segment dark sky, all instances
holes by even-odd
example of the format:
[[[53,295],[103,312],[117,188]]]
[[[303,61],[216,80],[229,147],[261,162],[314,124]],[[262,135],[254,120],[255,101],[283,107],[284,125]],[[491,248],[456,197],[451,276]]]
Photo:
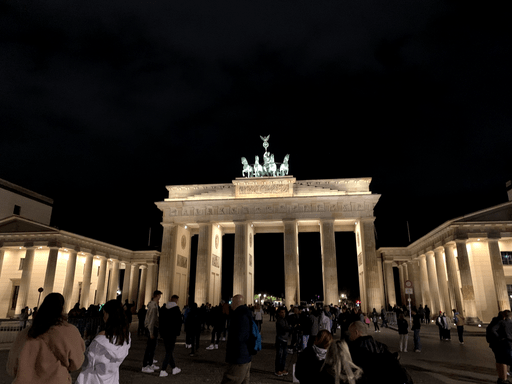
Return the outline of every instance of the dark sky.
[[[52,226],[131,249],[147,249],[148,231],[152,227],[152,246],[159,247],[161,214],[153,203],[166,198],[166,184],[227,183],[241,175],[240,158],[263,154],[261,135],[271,135],[269,149],[279,161],[289,152],[291,174],[300,180],[330,178],[372,177],[371,191],[383,195],[375,210],[378,246],[407,246],[407,220],[413,241],[449,219],[507,201],[505,182],[512,178],[510,151],[512,139],[511,84],[511,26],[504,2],[479,4],[433,1],[370,1],[353,3],[337,1],[207,2],[98,1],[72,2],[55,0],[47,4],[21,0],[0,3],[0,177],[55,199]],[[318,236],[301,235],[301,265],[320,252]],[[282,253],[282,239],[262,234],[261,254]],[[354,248],[349,234],[338,235],[339,261]],[[257,289],[265,289],[281,277],[282,265],[276,275],[259,273],[267,278],[256,281]],[[322,288],[305,286],[309,276],[301,272],[304,293]]]

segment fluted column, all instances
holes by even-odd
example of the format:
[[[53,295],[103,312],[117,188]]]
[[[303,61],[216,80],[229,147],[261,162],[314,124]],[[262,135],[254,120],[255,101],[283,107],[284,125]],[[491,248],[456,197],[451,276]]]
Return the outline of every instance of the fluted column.
[[[250,253],[251,247],[249,243],[249,239],[252,232],[249,222],[239,221],[235,221],[235,238],[234,261],[233,293],[233,295],[242,294],[244,297],[247,303],[252,303],[254,298],[250,297],[251,293],[249,286],[253,284],[252,280],[252,275],[249,274],[250,270],[249,263]]]
[[[141,268],[141,276],[139,288],[139,299],[137,305],[138,309],[142,308],[143,305],[147,305],[150,301],[146,302],[145,299],[146,284],[147,274],[147,265],[143,265],[139,268]]]
[[[439,291],[441,310],[446,313],[451,313],[452,308],[449,294],[447,276],[445,258],[443,257],[444,253],[444,247],[439,247],[434,250],[438,284],[439,284]]]
[[[117,292],[119,284],[119,260],[117,259],[112,259],[112,267],[109,280],[109,289],[107,302],[109,300],[113,300],[117,298]]]
[[[212,224],[208,223],[200,223],[199,227],[198,248],[197,252],[196,275],[195,298],[195,302],[199,305],[208,302],[210,282],[211,273],[210,275],[212,252]]]
[[[430,291],[429,284],[427,268],[426,255],[419,255],[419,260],[420,280],[422,295],[422,302],[424,306],[427,305],[431,308],[431,313],[435,313],[433,311],[431,299],[430,295]]]
[[[456,309],[460,312],[463,312],[463,304],[461,292],[458,275],[458,267],[456,259],[454,254],[455,244],[453,243],[448,243],[443,246],[445,251],[446,264],[449,290],[453,293],[455,300],[455,308],[451,309]]]
[[[58,246],[49,246],[50,249],[48,258],[43,287],[44,290],[42,294],[41,298],[43,301],[47,294],[54,292],[53,291],[56,271],[58,258],[59,248]]]
[[[384,264],[385,276],[388,299],[388,303],[393,307],[396,303],[396,295],[393,270],[392,261],[385,261]]]
[[[405,265],[404,263],[400,263],[398,267],[399,271],[400,292],[401,304],[401,305],[405,305],[406,303],[405,290],[405,270]]]
[[[132,272],[130,263],[125,261],[124,263],[125,267],[124,269],[125,271],[123,281],[122,297],[121,299],[123,304],[126,300],[128,300],[130,294],[130,290],[131,272]]]
[[[510,302],[508,296],[507,287],[504,272],[503,264],[497,236],[495,237],[488,237],[488,244],[489,252],[494,284],[498,306],[499,311],[510,310]]]
[[[419,263],[418,259],[413,259],[411,263],[412,266],[411,271],[412,269],[413,281],[412,279],[413,284],[414,298],[416,307],[418,308],[420,304],[424,304],[422,300],[422,289],[421,285],[420,272]]]
[[[63,294],[65,302],[65,308],[66,312],[70,310],[74,305],[71,301],[73,292],[74,284],[74,280],[76,267],[77,257],[77,251],[73,249],[68,249],[68,259],[66,267],[66,271],[64,283]]]
[[[3,264],[5,249],[0,247],[0,279],[1,277],[1,276]]]
[[[464,308],[466,320],[468,324],[474,324],[481,323],[477,315],[475,296],[471,270],[470,266],[469,257],[466,245],[466,239],[456,239],[456,243],[461,283],[461,290],[464,303]]]
[[[27,245],[26,248],[25,259],[23,264],[23,268],[20,285],[17,303],[15,312],[16,314],[21,313],[21,309],[25,308],[27,306],[28,298],[29,293],[34,260],[35,247],[31,245]]]
[[[163,293],[160,302],[165,303],[169,300],[172,294],[173,285],[175,277],[175,272],[177,260],[178,234],[178,226],[174,224],[163,224],[162,250],[161,253],[158,280],[158,289]]]
[[[147,275],[146,279],[145,298],[145,302],[148,303],[151,301],[153,293],[156,289],[156,283],[157,265],[154,263],[147,263]],[[164,302],[161,302],[160,305],[164,304]],[[170,297],[169,295],[169,299],[170,301]]]
[[[80,307],[88,308],[89,304],[90,291],[91,281],[91,277],[93,262],[93,254],[87,253],[85,257],[85,261],[84,268],[82,284],[82,290],[80,302]]]
[[[434,251],[430,251],[426,253],[427,268],[429,281],[430,294],[432,306],[431,311],[434,313],[438,313],[441,309],[439,294],[439,288],[437,279],[437,275],[435,262],[434,257]]]
[[[373,308],[380,308],[382,304],[381,301],[381,291],[382,287],[379,284],[377,262],[375,243],[374,218],[370,219],[361,220],[359,227],[364,260],[364,269],[366,288],[367,304],[363,308],[370,312]]]
[[[323,277],[324,304],[329,305],[338,305],[339,296],[337,273],[336,250],[335,243],[334,220],[321,220],[320,224],[321,238],[322,269]],[[378,278],[378,273],[376,277]]]
[[[131,269],[130,290],[129,296],[128,299],[129,303],[136,302],[138,298],[137,297],[138,286],[139,274],[139,265],[137,264],[132,264],[130,268]]]
[[[107,260],[105,256],[98,256],[100,260],[99,275],[98,274],[97,289],[97,293],[95,301],[95,305],[103,304],[106,302],[105,285],[106,276],[107,268]]]

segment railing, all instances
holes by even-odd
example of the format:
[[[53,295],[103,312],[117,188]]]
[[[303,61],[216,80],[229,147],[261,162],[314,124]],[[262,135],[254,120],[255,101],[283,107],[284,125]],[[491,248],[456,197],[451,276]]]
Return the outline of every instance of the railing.
[[[14,342],[19,332],[22,328],[19,320],[7,319],[0,319],[0,344],[5,343],[10,343]]]

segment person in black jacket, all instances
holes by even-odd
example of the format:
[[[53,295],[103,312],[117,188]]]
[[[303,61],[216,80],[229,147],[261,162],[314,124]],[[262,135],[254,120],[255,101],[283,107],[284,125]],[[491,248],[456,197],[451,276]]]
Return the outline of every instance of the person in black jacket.
[[[168,365],[170,364],[173,375],[178,374],[182,369],[177,368],[174,360],[173,353],[176,342],[176,338],[180,335],[182,323],[182,315],[178,303],[179,298],[177,295],[173,295],[170,302],[167,303],[166,308],[161,310],[159,323],[160,325],[160,333],[164,341],[166,353],[162,364],[162,368],[160,373],[160,377],[168,376],[166,370]]]
[[[240,384],[249,382],[252,357],[248,345],[252,329],[252,312],[244,303],[244,299],[242,295],[238,294],[233,297],[231,305],[233,312],[231,319],[226,346],[226,361],[229,365],[223,375],[222,384],[235,383]]]
[[[201,329],[201,318],[200,311],[198,308],[197,303],[192,303],[190,306],[190,311],[189,311],[185,321],[186,343],[187,347],[192,349],[190,355],[191,357],[195,356],[196,352],[199,348]]]

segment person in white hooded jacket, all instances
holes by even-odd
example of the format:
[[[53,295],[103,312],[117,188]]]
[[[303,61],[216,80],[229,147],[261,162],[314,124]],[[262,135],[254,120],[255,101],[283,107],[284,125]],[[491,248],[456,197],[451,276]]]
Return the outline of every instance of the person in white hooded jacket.
[[[128,354],[131,346],[131,340],[126,317],[120,302],[116,300],[111,300],[102,307],[104,317],[105,329],[98,334],[91,343],[85,354],[86,360],[78,377],[76,383],[81,384],[119,384],[119,367]]]

